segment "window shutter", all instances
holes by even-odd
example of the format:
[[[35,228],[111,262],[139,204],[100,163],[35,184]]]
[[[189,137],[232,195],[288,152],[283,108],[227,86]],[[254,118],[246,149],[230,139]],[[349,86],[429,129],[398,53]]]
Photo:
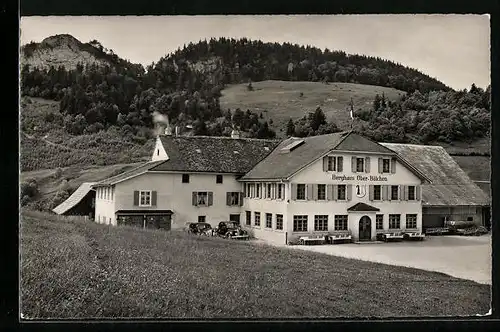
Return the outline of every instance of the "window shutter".
[[[332,200],[334,199],[333,194],[333,186],[332,184],[328,184],[326,187],[327,193],[326,192],[327,198],[327,200]]]
[[[347,201],[350,201],[352,198],[352,185],[350,184],[346,186],[346,195]]]
[[[366,173],[370,173],[370,157],[366,157],[365,160],[365,171]]]
[[[306,190],[307,200],[313,200],[313,184],[307,184],[306,186]]]
[[[276,199],[277,197],[277,188],[278,186],[275,182],[272,187],[272,199]]]
[[[157,204],[157,191],[152,191],[152,206],[156,206]]]
[[[378,173],[383,173],[383,158],[378,158]]]
[[[192,192],[192,204],[193,206],[197,206],[197,192]]]
[[[382,196],[382,200],[386,201],[387,199],[388,201],[388,186],[386,185],[382,185],[381,188],[382,194],[381,192]]]
[[[133,202],[134,206],[138,206],[139,204],[139,191],[134,191],[133,198]]]
[[[226,203],[229,207],[231,204],[231,194],[232,193],[228,192],[226,194]]]
[[[391,201],[392,199],[392,187],[391,185],[387,185],[387,195],[388,201]]]
[[[374,197],[374,185],[369,185],[369,200],[372,201],[373,201]]]
[[[262,182],[260,185],[259,196],[258,198],[263,198],[264,185]]]
[[[356,173],[356,157],[352,157],[351,160],[352,160],[351,165],[351,169],[353,173]]]
[[[324,172],[328,171],[328,156],[324,156],[326,157],[323,157],[323,170]]]
[[[244,194],[243,192],[240,192],[239,197],[239,206],[243,206],[243,202]]]
[[[313,200],[318,200],[318,186],[317,184],[313,184],[313,194],[312,192],[313,196]]]
[[[420,186],[418,185],[416,186],[415,187],[415,197],[417,201],[421,200],[420,193]]]
[[[208,192],[208,206],[212,206],[213,204],[213,192]]]
[[[404,198],[402,194],[403,194],[402,190],[403,186],[402,185],[398,185],[398,200],[400,200],[400,201],[404,199],[402,198]]]
[[[338,172],[342,172],[343,170],[343,158],[344,157],[341,156],[337,157],[337,170]]]
[[[297,194],[297,184],[293,183],[291,185],[291,196],[292,200],[296,200]]]
[[[337,201],[338,199],[338,185],[333,185],[333,200]]]
[[[391,172],[392,174],[396,173],[396,158],[392,158],[391,161]]]
[[[409,187],[407,185],[403,185],[405,186],[402,186],[403,194],[403,199],[406,201],[408,201],[408,195]]]

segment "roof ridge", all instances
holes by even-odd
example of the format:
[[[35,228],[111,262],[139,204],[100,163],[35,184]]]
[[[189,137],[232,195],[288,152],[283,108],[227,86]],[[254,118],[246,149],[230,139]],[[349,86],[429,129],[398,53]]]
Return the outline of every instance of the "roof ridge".
[[[208,138],[213,139],[221,139],[236,140],[257,141],[268,142],[272,142],[283,141],[283,139],[269,139],[253,138],[245,137],[235,138],[224,136],[210,136],[204,135],[190,136],[178,135],[180,136],[169,135],[165,135],[163,134],[158,136],[162,137],[181,138],[196,139],[194,138],[199,139],[203,138],[204,139]]]
[[[443,146],[437,145],[416,144],[406,143],[399,143],[381,142],[376,142],[383,145],[395,145],[408,146],[425,147],[431,147],[442,148],[446,150]]]

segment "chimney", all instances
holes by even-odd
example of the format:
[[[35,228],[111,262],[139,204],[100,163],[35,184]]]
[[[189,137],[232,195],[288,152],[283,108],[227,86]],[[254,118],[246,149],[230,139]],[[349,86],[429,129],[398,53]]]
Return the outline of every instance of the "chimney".
[[[231,133],[231,138],[235,139],[239,139],[240,137],[239,131],[233,129]]]
[[[172,136],[172,130],[170,126],[168,125],[165,129],[165,135],[170,136]]]

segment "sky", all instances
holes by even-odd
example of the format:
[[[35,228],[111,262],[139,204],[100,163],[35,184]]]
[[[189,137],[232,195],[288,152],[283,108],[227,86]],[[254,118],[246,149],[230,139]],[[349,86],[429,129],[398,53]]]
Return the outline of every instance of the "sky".
[[[259,39],[266,42],[286,42],[344,51],[349,54],[361,54],[380,57],[417,69],[455,89],[470,88],[472,83],[483,88],[490,84],[490,30],[489,15],[320,15],[220,16],[92,16],[71,17],[67,16],[21,17],[21,46],[31,41],[39,42],[47,37],[58,34],[70,34],[84,43],[96,38],[105,48],[111,49],[119,56],[132,62],[148,65],[189,42],[195,43],[200,40],[221,37]]]

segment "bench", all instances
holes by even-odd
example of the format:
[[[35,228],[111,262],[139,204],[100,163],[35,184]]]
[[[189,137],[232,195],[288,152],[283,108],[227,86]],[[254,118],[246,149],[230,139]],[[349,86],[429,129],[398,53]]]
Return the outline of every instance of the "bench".
[[[408,232],[404,232],[404,239],[411,240],[422,240],[425,238],[425,234],[421,232],[415,231],[410,231]]]
[[[386,242],[387,242],[391,240],[399,241],[403,240],[404,237],[402,232],[383,232],[381,238]]]
[[[429,228],[425,229],[425,234],[432,235],[442,235],[443,233],[445,234],[450,232],[448,231],[450,231],[448,227],[438,227],[434,228]]]
[[[324,235],[320,235],[316,236],[304,236],[299,238],[299,244],[303,245],[314,244],[323,244],[327,241],[326,240]]]
[[[242,240],[249,240],[249,235],[239,235],[231,236],[231,235],[227,238],[231,239]]]
[[[352,238],[351,234],[347,233],[340,233],[338,234],[334,234],[329,236],[330,243],[334,244],[336,242],[343,242],[341,243],[347,242],[351,242]]]

